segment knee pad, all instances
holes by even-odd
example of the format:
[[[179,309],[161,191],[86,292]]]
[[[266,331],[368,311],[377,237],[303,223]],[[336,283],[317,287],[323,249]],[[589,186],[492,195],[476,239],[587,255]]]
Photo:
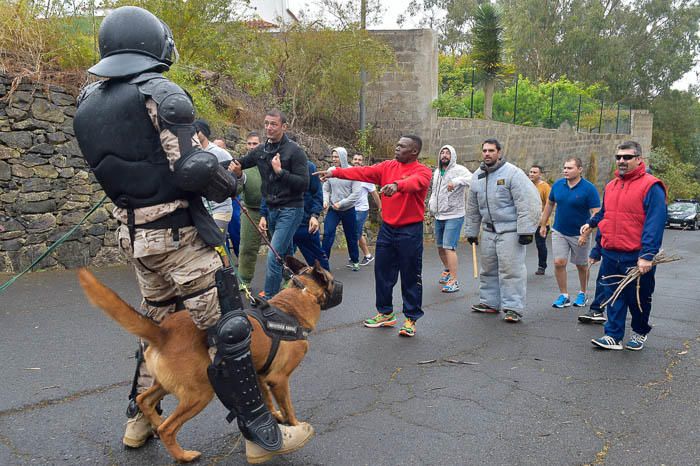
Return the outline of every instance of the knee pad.
[[[235,357],[248,351],[251,339],[252,326],[244,314],[233,313],[229,313],[224,315],[210,331],[210,346],[216,346],[217,350],[217,355],[223,358]]]

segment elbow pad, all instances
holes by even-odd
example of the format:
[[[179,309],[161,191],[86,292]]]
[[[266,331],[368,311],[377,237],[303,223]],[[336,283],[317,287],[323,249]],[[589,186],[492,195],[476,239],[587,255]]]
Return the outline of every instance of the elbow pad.
[[[181,189],[198,194],[215,202],[222,202],[236,193],[236,180],[218,161],[214,154],[196,148],[183,156],[174,165],[175,184]]]

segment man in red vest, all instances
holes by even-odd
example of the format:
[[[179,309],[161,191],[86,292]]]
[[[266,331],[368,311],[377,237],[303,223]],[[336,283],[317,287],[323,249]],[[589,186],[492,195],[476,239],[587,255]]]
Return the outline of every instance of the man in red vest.
[[[585,234],[592,228],[598,227],[601,234],[602,260],[600,272],[602,277],[628,274],[629,268],[637,266],[641,274],[639,288],[632,284],[626,287],[617,299],[607,307],[608,317],[603,337],[591,340],[595,346],[608,350],[623,350],[622,340],[625,332],[625,321],[628,308],[631,315],[632,336],[624,347],[630,350],[642,350],[652,327],[649,324],[652,296],[655,287],[653,259],[661,247],[666,219],[666,191],[662,182],[646,172],[640,145],[632,140],[618,145],[615,158],[617,166],[615,177],[605,188],[602,209],[581,227],[581,234]],[[606,286],[615,287],[614,280],[607,280]]]

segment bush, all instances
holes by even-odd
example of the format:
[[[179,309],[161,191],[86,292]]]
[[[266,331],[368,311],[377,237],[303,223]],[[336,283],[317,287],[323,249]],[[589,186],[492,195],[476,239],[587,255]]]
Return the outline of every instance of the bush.
[[[668,199],[683,198],[700,198],[700,184],[693,176],[695,172],[694,164],[682,162],[675,157],[664,147],[658,147],[653,149],[648,158],[653,174],[664,182],[667,189]]]

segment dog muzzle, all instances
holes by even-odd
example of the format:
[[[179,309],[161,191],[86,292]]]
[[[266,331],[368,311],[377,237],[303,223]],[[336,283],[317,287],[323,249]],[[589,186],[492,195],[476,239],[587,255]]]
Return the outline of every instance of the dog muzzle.
[[[337,280],[333,280],[333,286],[331,291],[327,293],[327,297],[325,301],[320,305],[321,310],[326,310],[341,304],[342,300],[343,288],[343,283]]]

